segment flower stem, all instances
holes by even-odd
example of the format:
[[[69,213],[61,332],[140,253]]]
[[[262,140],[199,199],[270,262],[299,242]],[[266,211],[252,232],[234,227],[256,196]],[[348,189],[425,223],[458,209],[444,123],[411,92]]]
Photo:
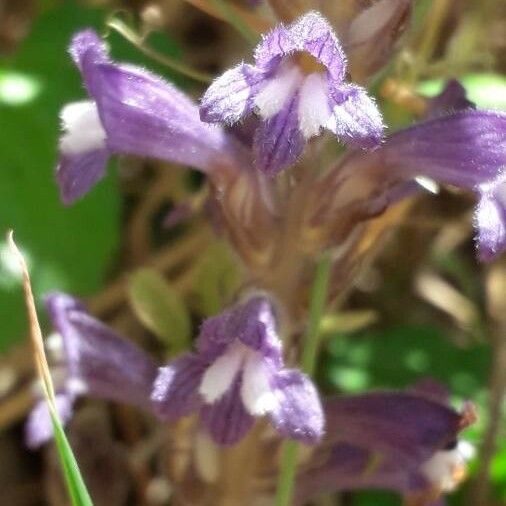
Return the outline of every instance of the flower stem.
[[[212,82],[212,76],[206,73],[196,70],[169,56],[161,54],[145,44],[144,37],[138,34],[124,22],[116,17],[111,17],[106,23],[107,27],[114,30],[124,37],[128,41],[138,48],[141,52],[159,63],[168,67],[174,71],[186,76],[196,81],[207,83]]]
[[[324,313],[332,264],[331,259],[329,254],[324,254],[316,266],[316,271],[311,293],[311,300],[307,326],[304,338],[305,345],[302,353],[301,364],[302,370],[309,375],[313,374],[315,368],[320,336],[319,327]],[[298,443],[291,441],[285,441],[282,448],[281,467],[275,501],[275,506],[288,506],[292,503],[293,488],[297,467]]]

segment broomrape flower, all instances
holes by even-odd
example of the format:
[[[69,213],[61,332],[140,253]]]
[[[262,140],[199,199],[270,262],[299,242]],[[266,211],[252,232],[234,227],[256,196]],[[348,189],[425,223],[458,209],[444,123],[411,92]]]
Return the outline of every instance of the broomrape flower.
[[[77,299],[62,293],[53,293],[46,298],[46,307],[56,332],[61,341],[60,349],[62,356],[57,365],[63,372],[63,380],[56,384],[56,406],[63,423],[67,423],[72,417],[74,404],[78,397],[85,395],[89,397],[101,398],[129,404],[150,412],[151,408],[149,397],[157,369],[153,360],[141,350],[108,327],[88,314],[81,303]],[[28,419],[26,426],[26,440],[29,447],[36,448],[51,438],[53,433],[51,420],[45,399],[41,399],[37,402]]]
[[[472,458],[474,450],[471,444],[465,441],[459,441],[459,433],[476,420],[473,406],[466,403],[460,413],[449,406],[446,390],[437,383],[425,381],[406,391],[380,391],[354,396],[328,398],[324,404],[328,430],[322,445],[316,450],[300,476],[297,487],[297,504],[303,504],[316,494],[341,490],[374,489],[388,489],[400,493],[407,500],[406,504],[441,504],[435,502],[442,494],[453,491],[465,476],[467,462]]]
[[[271,301],[263,296],[256,296],[204,322],[196,344],[196,352],[185,354],[160,370],[153,389],[152,399],[160,416],[169,419],[176,419],[199,410],[202,423],[216,442],[220,444],[233,444],[240,440],[252,426],[256,417],[267,416],[280,435],[307,443],[316,443],[323,434],[324,419],[318,394],[310,379],[297,370],[284,368],[282,356],[282,344],[276,332],[276,319]]]
[[[71,419],[75,400],[81,396],[100,398],[128,404],[159,415],[164,419],[173,419],[190,414],[199,407],[201,413],[201,421],[215,441],[222,444],[232,444],[241,439],[254,423],[254,417],[268,415],[280,435],[311,443],[317,442],[323,433],[324,420],[318,393],[310,380],[298,371],[283,368],[282,346],[275,329],[275,318],[271,304],[266,297],[255,297],[204,322],[197,344],[197,352],[184,355],[165,367],[158,370],[153,360],[140,349],[88,314],[78,299],[57,292],[47,298],[46,305],[53,324],[62,341],[61,349],[63,356],[59,367],[64,371],[64,380],[57,387],[57,408],[64,424]],[[52,424],[45,401],[40,399],[30,415],[26,428],[26,439],[29,446],[35,449],[52,437]]]
[[[85,30],[75,36],[70,45],[69,51],[81,74],[90,99],[65,105],[61,113],[63,133],[60,139],[60,158],[57,170],[57,176],[62,202],[69,204],[78,199],[103,177],[108,159],[112,154],[126,154],[155,158],[190,166],[206,172],[217,166],[238,165],[239,148],[231,136],[226,136],[221,129],[213,128],[200,121],[197,107],[190,99],[171,85],[143,69],[114,63],[110,59],[104,44],[93,30]]]
[[[317,12],[310,12],[286,28],[281,24],[265,37],[255,50],[255,65],[242,63],[226,72],[213,83],[202,98],[200,113],[203,121],[233,125],[255,111],[262,120],[256,129],[253,147],[257,167],[266,173],[274,174],[294,163],[302,153],[305,143],[324,129],[328,129],[345,142],[364,147],[373,147],[379,143],[383,129],[382,118],[374,102],[363,88],[345,82],[346,60],[344,53],[329,23]]]
[[[57,175],[62,201],[71,203],[85,193],[103,176],[107,160],[113,154],[130,154],[161,159],[199,169],[215,180],[215,175],[225,168],[231,172],[247,176],[251,197],[257,197],[254,216],[269,212],[270,188],[264,183],[257,185],[247,168],[251,167],[253,159],[273,162],[268,171],[294,162],[303,144],[292,141],[290,131],[300,131],[298,121],[286,123],[280,131],[282,135],[271,158],[266,155],[269,145],[257,140],[266,137],[270,127],[274,128],[282,112],[260,123],[253,133],[245,131],[244,135],[252,137],[253,141],[240,142],[218,125],[208,125],[200,120],[198,107],[176,88],[142,69],[112,62],[100,38],[92,31],[86,30],[74,36],[69,50],[80,70],[91,100],[67,106],[62,113],[65,130],[60,142],[60,160]],[[372,188],[371,202],[367,205],[374,214],[410,192],[401,191],[391,200],[389,192],[397,183],[423,177],[475,192],[479,200],[475,215],[478,249],[481,259],[490,260],[506,249],[506,199],[505,195],[506,139],[506,116],[503,112],[471,110],[461,91],[454,87],[438,107],[432,107],[431,118],[390,135],[379,149],[365,152],[355,151],[341,161],[315,188],[318,205],[342,210],[342,203],[333,203],[339,196],[343,181],[369,170],[371,181],[379,181]],[[257,66],[242,64],[226,73],[213,84],[204,97],[200,114],[208,121],[235,122],[256,108],[255,97],[276,97],[276,90],[284,93],[290,88],[291,100],[299,99],[308,82],[322,80],[335,84],[339,75],[344,76],[344,57],[328,24],[318,14],[310,13],[288,28],[281,26],[265,37],[255,53]],[[352,94],[338,106],[334,104],[331,117],[337,119],[336,114],[357,119],[347,131],[355,139],[374,138],[365,133],[378,132],[378,128],[359,129],[358,125],[367,125],[365,118],[374,118],[375,107],[355,107],[353,101],[355,86],[338,81]],[[326,70],[317,75],[313,72],[295,80],[295,89],[284,85],[261,95],[262,88],[276,81],[277,72],[300,75],[308,57],[318,60]],[[362,89],[357,90],[362,104],[373,104]],[[444,108],[453,111],[442,115],[435,110]],[[281,97],[284,112],[288,103]],[[345,201],[353,197],[347,191]],[[344,113],[350,106],[350,116]],[[310,99],[323,95],[315,93]]]

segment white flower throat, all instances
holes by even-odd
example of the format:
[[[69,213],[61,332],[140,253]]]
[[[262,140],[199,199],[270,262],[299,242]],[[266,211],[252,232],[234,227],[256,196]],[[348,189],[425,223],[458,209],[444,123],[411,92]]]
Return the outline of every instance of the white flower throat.
[[[264,359],[260,353],[239,342],[233,342],[224,354],[214,361],[207,369],[204,374],[199,388],[199,392],[207,403],[213,403],[219,400],[231,387],[238,374],[242,371],[242,381],[240,393],[241,399],[248,413],[254,416],[261,416],[271,411],[277,406],[278,402],[270,382],[270,373]]]

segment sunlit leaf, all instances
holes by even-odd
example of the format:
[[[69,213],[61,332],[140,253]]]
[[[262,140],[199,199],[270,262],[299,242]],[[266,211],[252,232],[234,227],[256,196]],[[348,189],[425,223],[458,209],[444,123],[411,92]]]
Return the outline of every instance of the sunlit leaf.
[[[195,281],[193,289],[198,301],[200,311],[207,316],[216,314],[222,309],[229,300],[234,291],[238,288],[241,276],[238,266],[233,257],[227,245],[220,242],[216,242],[211,245],[202,255]]]
[[[188,311],[178,292],[168,284],[160,274],[152,269],[144,268],[131,275],[128,284],[128,292],[131,305],[136,315],[143,324],[170,347],[172,351],[179,351],[185,348],[190,337],[191,329],[191,324]]]

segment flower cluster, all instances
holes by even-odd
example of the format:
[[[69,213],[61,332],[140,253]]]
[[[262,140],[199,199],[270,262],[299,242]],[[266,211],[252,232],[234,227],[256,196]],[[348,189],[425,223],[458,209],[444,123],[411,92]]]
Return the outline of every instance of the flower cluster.
[[[428,180],[476,193],[478,200],[474,220],[479,256],[488,261],[506,250],[506,114],[476,109],[466,98],[459,84],[451,81],[441,95],[430,102],[423,121],[384,137],[381,112],[365,88],[348,81],[347,59],[329,21],[311,11],[290,24],[277,26],[256,46],[253,64],[242,62],[214,80],[198,105],[170,84],[144,70],[112,61],[100,37],[89,29],[75,35],[69,51],[81,74],[90,99],[63,107],[61,115],[64,130],[60,140],[60,159],[56,175],[63,203],[72,204],[101,180],[110,156],[123,154],[160,159],[202,171],[211,182],[209,203],[221,231],[240,255],[250,276],[247,282],[262,291],[242,295],[235,304],[202,323],[192,352],[186,352],[161,368],[144,352],[89,315],[75,298],[58,293],[47,297],[48,312],[61,342],[63,379],[57,387],[57,406],[64,421],[70,420],[75,399],[83,395],[131,404],[170,424],[190,415],[217,445],[235,445],[264,417],[273,427],[258,444],[268,453],[282,437],[317,446],[302,470],[297,499],[303,501],[324,490],[377,487],[394,489],[406,497],[432,499],[454,487],[471,452],[457,437],[473,418],[469,407],[460,413],[452,409],[438,387],[420,387],[404,392],[382,392],[321,400],[312,379],[291,365],[300,346],[300,321],[304,319],[308,277],[321,250],[340,246],[333,258],[332,276],[351,269],[343,262],[354,255],[349,247],[361,223],[375,217],[399,201],[421,190],[419,182]],[[51,437],[50,417],[43,403],[38,403],[27,424],[27,440],[33,448]],[[348,34],[350,48],[373,48],[364,28],[377,13],[381,0],[353,22]],[[306,146],[336,142],[334,137],[348,145],[347,152],[325,168]],[[390,14],[373,25],[377,34],[402,22],[403,16]],[[295,322],[286,333],[278,313],[286,314]],[[282,170],[293,171],[293,179],[276,177]],[[281,178],[288,186],[279,191]]]

